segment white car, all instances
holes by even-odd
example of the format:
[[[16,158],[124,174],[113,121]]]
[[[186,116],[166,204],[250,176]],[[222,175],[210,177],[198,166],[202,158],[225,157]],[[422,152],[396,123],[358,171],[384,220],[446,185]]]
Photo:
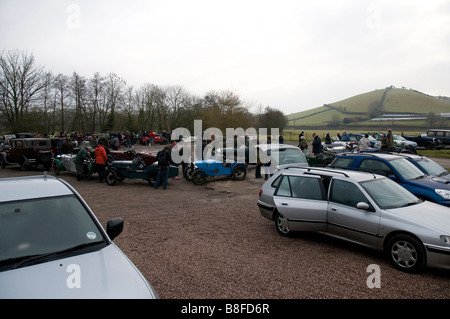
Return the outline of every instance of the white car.
[[[123,219],[117,218],[109,220],[105,231],[91,210],[74,188],[64,181],[51,176],[38,176],[0,179],[0,299],[67,299],[71,298],[82,299],[131,298],[136,299],[145,298],[154,299],[158,298],[157,294],[137,268],[112,241],[123,230]]]

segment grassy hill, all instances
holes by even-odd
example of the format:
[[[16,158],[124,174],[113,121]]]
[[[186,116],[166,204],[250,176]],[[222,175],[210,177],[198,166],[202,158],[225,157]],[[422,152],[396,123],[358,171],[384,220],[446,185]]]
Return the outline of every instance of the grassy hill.
[[[380,89],[365,93],[343,100],[305,111],[287,115],[288,121],[287,128],[328,127],[338,128],[347,125],[355,127],[360,127],[375,128],[381,126],[385,126],[387,121],[389,126],[409,127],[420,128],[430,126],[430,120],[404,120],[374,121],[373,118],[380,117],[384,114],[412,114],[417,116],[426,115],[431,112],[436,114],[445,113],[450,113],[450,103],[414,90],[389,87],[384,89]],[[440,126],[449,124],[449,119],[435,119],[434,123]]]

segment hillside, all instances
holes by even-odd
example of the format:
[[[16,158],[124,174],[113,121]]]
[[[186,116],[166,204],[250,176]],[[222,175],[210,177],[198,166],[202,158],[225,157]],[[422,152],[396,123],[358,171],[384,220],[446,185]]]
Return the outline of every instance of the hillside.
[[[389,87],[384,89],[380,89],[365,93],[343,100],[305,111],[287,115],[288,119],[287,127],[328,126],[338,126],[342,124],[377,125],[376,119],[384,119],[390,118],[392,122],[401,123],[401,125],[407,125],[423,126],[425,121],[424,118],[431,112],[438,114],[450,112],[450,103],[414,90]],[[399,117],[410,117],[412,120],[400,120]]]

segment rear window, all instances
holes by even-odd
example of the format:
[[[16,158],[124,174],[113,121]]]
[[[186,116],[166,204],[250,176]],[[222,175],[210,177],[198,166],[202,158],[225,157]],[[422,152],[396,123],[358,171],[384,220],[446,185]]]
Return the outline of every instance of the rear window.
[[[351,165],[354,160],[353,158],[337,157],[333,162],[332,161],[331,167],[336,168],[340,168],[345,169],[351,166]]]

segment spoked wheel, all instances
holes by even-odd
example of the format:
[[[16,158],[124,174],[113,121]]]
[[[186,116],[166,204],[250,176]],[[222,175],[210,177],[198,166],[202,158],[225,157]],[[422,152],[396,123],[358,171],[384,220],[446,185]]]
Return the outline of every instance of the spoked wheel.
[[[191,181],[192,179],[192,172],[193,172],[191,167],[189,165],[183,172],[183,176],[186,180]]]
[[[282,215],[279,213],[277,213],[275,220],[275,225],[277,230],[280,235],[285,236],[290,236],[291,234],[291,232],[289,228],[287,218],[286,218]]]
[[[411,273],[416,273],[420,271],[425,267],[426,263],[426,258],[424,249],[421,243],[416,239],[411,236],[402,234],[394,236],[389,242],[388,245],[388,250],[389,258],[394,267],[400,270]]]
[[[242,166],[238,166],[234,169],[233,174],[234,179],[235,179],[239,181],[244,180],[246,176],[246,169]]]
[[[206,183],[206,173],[202,171],[197,170],[192,173],[192,179],[193,183],[197,185],[201,185],[205,183]]]
[[[118,177],[116,172],[112,170],[107,170],[105,173],[105,180],[108,185],[113,186],[117,183]]]

